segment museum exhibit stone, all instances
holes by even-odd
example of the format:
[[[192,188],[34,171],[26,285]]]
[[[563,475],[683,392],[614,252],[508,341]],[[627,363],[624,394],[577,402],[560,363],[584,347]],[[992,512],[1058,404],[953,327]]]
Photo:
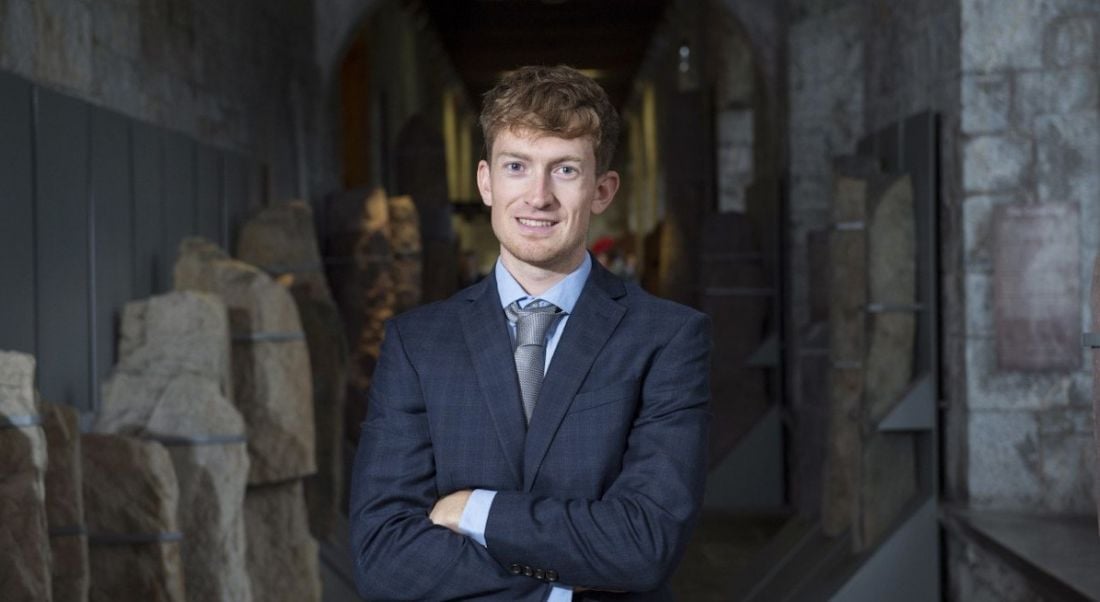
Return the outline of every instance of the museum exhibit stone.
[[[351,353],[345,422],[347,439],[358,441],[359,428],[366,415],[366,393],[380,353],[385,321],[394,315],[395,299],[393,273],[394,254],[387,195],[381,188],[369,192],[353,191],[331,198],[326,211],[329,237],[326,252],[331,262],[328,266],[329,279],[346,326]]]
[[[94,425],[98,432],[126,434],[164,443],[174,465],[179,491],[179,526],[184,538],[182,553],[187,591],[194,600],[252,600],[247,572],[243,508],[249,466],[243,417],[228,399],[229,326],[225,305],[214,295],[189,291],[175,292],[126,304],[122,317],[119,363],[103,386],[103,403]]]
[[[830,403],[822,507],[824,533],[835,536],[849,531],[855,552],[876,544],[899,517],[916,491],[915,441],[911,433],[880,432],[878,425],[902,398],[912,379],[916,321],[916,251],[912,185],[908,176],[882,174],[871,161],[856,157],[837,161],[830,253],[829,301]]]
[[[220,294],[228,309],[232,348],[234,400],[243,415],[247,426],[250,469],[245,499],[245,525],[248,571],[254,599],[319,600],[320,580],[315,543],[309,531],[306,504],[300,480],[316,472],[312,380],[308,351],[296,304],[289,291],[257,267],[228,257],[221,249],[205,240],[192,238],[182,242],[175,272],[176,288],[202,290]],[[300,528],[291,528],[299,523],[265,519],[273,506],[279,509],[277,516],[301,518]],[[270,589],[271,585],[296,582],[295,594]],[[262,560],[256,562],[256,545],[270,546]],[[302,562],[302,549],[313,549],[312,562]],[[278,567],[277,579],[272,567]],[[308,594],[316,589],[317,597]]]
[[[300,201],[291,201],[267,208],[253,216],[241,229],[237,251],[238,258],[259,267],[274,277],[278,283],[288,288],[295,300],[306,339],[311,367],[317,464],[317,472],[305,480],[305,493],[310,515],[310,529],[317,538],[329,535],[334,528],[343,497],[344,466],[342,448],[348,364],[348,350],[342,321],[328,285],[316,237],[313,213],[308,204]]]
[[[46,503],[47,442],[36,407],[34,391],[35,361],[32,356],[18,352],[0,351],[0,592],[4,600],[21,601],[51,600],[50,548]]]
[[[248,561],[254,600],[293,600],[297,602],[320,602],[322,593],[318,546],[310,534],[308,516],[303,500],[303,480],[293,480],[250,487],[245,502],[248,543]]]
[[[233,401],[244,417],[247,426],[250,467],[249,484],[272,482],[307,476],[316,471],[312,390],[309,357],[296,305],[289,292],[257,267],[231,258],[215,244],[200,238],[188,238],[182,242],[174,273],[176,289],[202,291],[219,295],[227,307],[232,345]]]
[[[182,537],[177,519],[179,494],[175,471],[168,451],[159,443],[118,435],[86,434],[82,436],[82,465],[86,523],[89,535],[90,580],[90,601],[95,602],[118,602],[122,600],[139,600],[153,602],[182,602],[186,601],[181,549]]]
[[[77,411],[70,406],[45,402],[39,402],[39,413],[42,417],[48,450],[48,467],[46,475],[46,506],[52,557],[51,565],[53,602],[80,602],[88,599],[89,579],[88,550],[83,502],[80,437]]]

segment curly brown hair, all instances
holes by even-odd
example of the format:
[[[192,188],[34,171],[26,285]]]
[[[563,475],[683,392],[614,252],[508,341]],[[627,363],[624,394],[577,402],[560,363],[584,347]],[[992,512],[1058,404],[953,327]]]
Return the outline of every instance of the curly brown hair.
[[[483,96],[483,106],[479,121],[485,141],[485,156],[491,157],[493,143],[500,130],[531,130],[570,139],[585,136],[592,137],[599,174],[605,173],[610,167],[619,136],[620,118],[603,88],[593,80],[572,67],[560,65],[555,67],[543,66],[526,66],[505,74],[493,89]]]

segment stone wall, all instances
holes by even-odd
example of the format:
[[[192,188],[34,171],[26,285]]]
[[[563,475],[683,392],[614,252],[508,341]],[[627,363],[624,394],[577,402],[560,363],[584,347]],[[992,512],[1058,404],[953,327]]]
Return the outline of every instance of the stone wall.
[[[995,342],[992,217],[996,207],[1018,203],[1067,203],[1076,205],[1080,215],[1081,331],[1089,331],[1088,300],[1092,266],[1100,240],[1100,100],[1098,96],[1097,39],[1100,34],[1100,5],[1064,0],[1004,3],[994,0],[962,0],[961,169],[965,289],[966,425],[958,451],[966,456],[963,494],[973,508],[1055,513],[1088,513],[1092,511],[1092,468],[1095,462],[1090,421],[1091,378],[1085,349],[1077,370],[1022,372],[998,369]]]
[[[313,53],[314,2],[310,0],[245,0],[237,2],[203,0],[0,0],[0,68],[141,120],[184,132],[202,141],[253,155],[270,166],[270,190],[276,198],[304,195],[329,180],[331,158],[320,152],[324,147],[306,136],[324,115]]]

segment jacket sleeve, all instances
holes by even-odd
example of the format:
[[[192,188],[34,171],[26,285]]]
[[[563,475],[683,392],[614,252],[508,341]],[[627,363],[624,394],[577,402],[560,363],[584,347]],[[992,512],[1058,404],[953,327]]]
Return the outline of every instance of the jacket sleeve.
[[[352,551],[357,588],[364,599],[409,600],[432,600],[486,597],[514,600],[544,600],[549,593],[549,585],[509,574],[481,545],[466,537],[431,523],[429,513],[439,496],[435,486],[435,469],[425,404],[421,394],[417,374],[405,352],[397,326],[390,321],[369,394],[369,406],[353,468],[349,513]]]
[[[564,499],[523,492],[499,492],[493,502],[486,527],[487,550],[503,565],[515,563],[557,571],[561,582],[594,589],[641,592],[653,590],[665,582],[681,557],[701,504],[706,468],[710,356],[709,317],[693,312],[654,358],[642,384],[640,406],[628,438],[621,471],[600,500]]]

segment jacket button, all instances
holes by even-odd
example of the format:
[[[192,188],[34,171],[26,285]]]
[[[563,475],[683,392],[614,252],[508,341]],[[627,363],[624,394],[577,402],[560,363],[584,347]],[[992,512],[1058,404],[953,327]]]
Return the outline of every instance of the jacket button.
[[[548,582],[556,582],[558,579],[558,575],[556,571],[552,570],[545,570],[545,577]]]
[[[544,571],[544,570],[540,568],[536,568],[534,572],[534,577],[539,580],[543,580],[545,576]]]
[[[509,570],[512,575],[519,575],[523,573],[523,567],[517,563],[510,564]]]
[[[529,577],[533,576],[534,571],[533,571],[532,567],[525,565],[523,567],[523,573],[524,575]]]

